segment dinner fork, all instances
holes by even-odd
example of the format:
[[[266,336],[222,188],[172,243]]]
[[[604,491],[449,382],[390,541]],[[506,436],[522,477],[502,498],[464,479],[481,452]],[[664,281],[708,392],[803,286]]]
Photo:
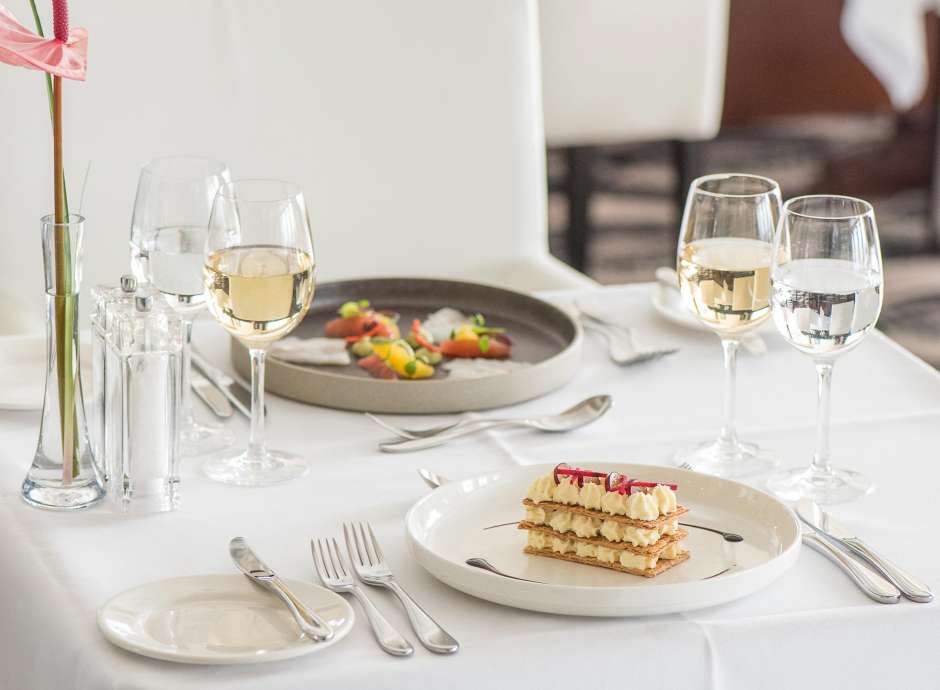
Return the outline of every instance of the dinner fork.
[[[317,574],[325,587],[331,591],[352,594],[359,602],[372,628],[375,638],[382,649],[391,655],[400,656],[410,656],[414,650],[412,646],[385,618],[355,581],[351,573],[351,569],[347,568],[335,539],[311,539],[310,543],[312,556]]]
[[[346,543],[352,564],[359,578],[367,584],[387,588],[399,599],[420,642],[430,651],[441,654],[450,654],[459,651],[459,644],[450,634],[443,630],[419,604],[399,585],[390,569],[369,523],[360,523],[356,525],[344,522],[343,529]]]
[[[615,324],[595,316],[579,304],[575,304],[573,309],[579,317],[583,327],[602,336],[608,344],[608,354],[612,361],[621,366],[627,366],[655,360],[678,352],[678,348],[645,349],[638,345],[630,328],[620,324]]]

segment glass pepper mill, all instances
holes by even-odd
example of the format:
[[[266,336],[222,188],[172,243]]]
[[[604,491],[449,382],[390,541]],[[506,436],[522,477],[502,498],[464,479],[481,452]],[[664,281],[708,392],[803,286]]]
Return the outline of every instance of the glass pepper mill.
[[[124,513],[157,512],[175,510],[179,504],[178,477],[183,325],[181,319],[160,301],[155,303],[152,294],[138,292],[135,296],[132,309],[114,311],[111,326],[106,336],[104,420],[103,442],[105,462],[110,477],[109,490],[113,510]]]

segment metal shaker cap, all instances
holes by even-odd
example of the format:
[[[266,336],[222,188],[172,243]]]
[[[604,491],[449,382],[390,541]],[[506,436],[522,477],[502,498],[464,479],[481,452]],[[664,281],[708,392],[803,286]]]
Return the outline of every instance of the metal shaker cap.
[[[150,295],[137,295],[135,298],[135,309],[139,312],[148,312],[152,309],[153,303],[153,297]]]
[[[123,274],[120,279],[120,287],[123,292],[128,293],[132,293],[136,291],[137,287],[137,280],[132,274]]]

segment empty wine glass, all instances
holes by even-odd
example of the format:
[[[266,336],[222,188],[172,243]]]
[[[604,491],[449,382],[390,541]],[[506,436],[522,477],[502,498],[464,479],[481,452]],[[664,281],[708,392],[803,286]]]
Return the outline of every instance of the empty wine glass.
[[[735,427],[736,356],[741,335],[757,327],[770,317],[770,273],[773,236],[781,204],[779,187],[774,180],[753,175],[731,173],[710,175],[696,179],[691,185],[683,215],[677,252],[677,269],[683,301],[697,319],[719,336],[723,348],[725,370],[724,423],[717,439],[680,450],[674,458],[678,465],[690,465],[696,470],[726,477],[746,476],[769,470],[775,463],[774,457],[753,444],[739,441]],[[700,405],[708,405],[715,397],[710,390],[686,391]]]
[[[132,270],[139,281],[151,284],[162,293],[168,303],[185,322],[181,389],[180,454],[185,457],[204,455],[233,446],[235,434],[226,427],[197,420],[194,416],[190,383],[190,362],[193,322],[206,303],[202,282],[202,258],[209,218],[215,196],[221,185],[229,180],[230,174],[225,164],[211,159],[193,156],[167,156],[152,160],[143,167],[140,173],[132,220],[130,241]]]
[[[217,481],[246,486],[260,486],[289,480],[305,473],[308,466],[302,457],[288,452],[271,450],[266,447],[264,436],[264,370],[266,347],[283,337],[302,321],[310,305],[314,291],[314,260],[312,240],[303,194],[296,185],[276,180],[241,180],[222,185],[216,197],[210,221],[204,261],[204,285],[210,312],[225,329],[249,348],[252,373],[252,407],[250,440],[246,451],[216,455],[204,464],[206,474]]]
[[[823,505],[853,500],[874,490],[872,482],[860,472],[831,467],[829,448],[830,394],[832,371],[835,359],[856,347],[875,325],[882,306],[882,264],[877,227],[872,206],[863,200],[841,196],[815,195],[789,199],[784,206],[775,245],[772,279],[773,319],[779,331],[790,344],[813,359],[817,371],[818,389],[818,414],[815,452],[811,465],[782,471],[769,477],[768,488],[780,497],[791,500],[807,497]]]

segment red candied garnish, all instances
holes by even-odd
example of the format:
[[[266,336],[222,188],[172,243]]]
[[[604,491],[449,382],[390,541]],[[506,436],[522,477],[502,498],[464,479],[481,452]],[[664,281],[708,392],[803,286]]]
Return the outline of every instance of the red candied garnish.
[[[623,475],[616,472],[606,473],[571,467],[565,463],[559,463],[553,470],[553,475],[556,485],[560,483],[559,475],[571,477],[571,484],[577,478],[579,486],[583,486],[584,477],[603,477],[606,492],[615,491],[621,494],[632,494],[632,487],[653,488],[659,485],[667,486],[674,491],[678,490],[678,485],[673,483],[657,482],[649,482],[630,479],[627,475]]]

